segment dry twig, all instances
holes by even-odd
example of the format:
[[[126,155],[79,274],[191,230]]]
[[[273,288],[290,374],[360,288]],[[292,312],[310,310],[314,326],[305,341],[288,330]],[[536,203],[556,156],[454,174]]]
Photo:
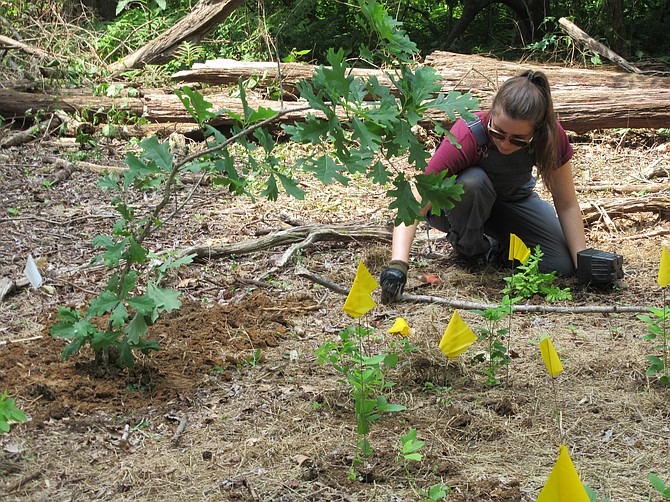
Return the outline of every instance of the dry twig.
[[[536,305],[528,304],[524,305],[515,304],[512,308],[513,312],[532,313],[616,313],[646,312],[649,308],[645,306],[590,305],[580,306]],[[428,295],[403,294],[401,301],[420,303],[433,303],[446,305],[455,308],[466,310],[484,310],[497,307],[496,305],[479,303],[454,299],[450,299]],[[349,290],[322,277],[304,268],[297,268],[295,274],[306,278],[331,290],[344,295],[348,294]]]

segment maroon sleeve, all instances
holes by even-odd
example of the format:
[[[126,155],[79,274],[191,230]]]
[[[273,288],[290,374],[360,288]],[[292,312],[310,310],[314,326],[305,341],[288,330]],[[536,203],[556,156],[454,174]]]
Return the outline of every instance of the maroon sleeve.
[[[450,131],[454,136],[460,147],[455,146],[445,137],[430,160],[426,169],[425,173],[437,174],[447,169],[450,175],[454,175],[466,168],[477,164],[481,156],[478,150],[476,140],[472,132],[463,119],[459,119],[452,127]]]
[[[570,160],[574,154],[574,150],[563,128],[560,123],[557,123],[557,132],[559,136],[560,166],[562,166]]]

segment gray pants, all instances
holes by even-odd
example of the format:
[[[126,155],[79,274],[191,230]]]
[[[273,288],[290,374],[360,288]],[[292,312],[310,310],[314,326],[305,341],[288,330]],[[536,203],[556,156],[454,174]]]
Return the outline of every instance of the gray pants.
[[[548,202],[541,199],[533,190],[535,183],[534,179],[519,189],[515,195],[501,200],[498,196],[490,179],[484,170],[476,166],[465,169],[457,175],[457,182],[463,186],[464,192],[452,210],[445,210],[439,215],[427,214],[426,219],[430,226],[447,233],[447,238],[457,252],[470,257],[487,254],[492,244],[487,236],[498,241],[505,258],[508,254],[510,234],[514,233],[533,251],[538,243],[544,254],[539,266],[541,272],[546,273],[554,271],[559,275],[569,276],[575,273],[574,265],[557,216],[554,207]]]

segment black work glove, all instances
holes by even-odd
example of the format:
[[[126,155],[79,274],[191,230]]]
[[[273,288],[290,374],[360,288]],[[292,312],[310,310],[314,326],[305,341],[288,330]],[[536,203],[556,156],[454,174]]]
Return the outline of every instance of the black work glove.
[[[407,280],[408,263],[400,260],[392,260],[386,268],[382,272],[380,276],[380,283],[382,291],[381,300],[383,304],[388,304],[400,300],[404,290]]]

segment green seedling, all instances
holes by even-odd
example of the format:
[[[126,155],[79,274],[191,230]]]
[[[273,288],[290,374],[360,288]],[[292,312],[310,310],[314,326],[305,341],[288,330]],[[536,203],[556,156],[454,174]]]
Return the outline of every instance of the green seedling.
[[[501,323],[505,317],[511,315],[512,310],[512,306],[519,298],[510,299],[509,295],[505,295],[502,300],[502,304],[483,310],[474,310],[473,312],[478,314],[484,318],[485,322],[484,326],[476,328],[476,333],[479,340],[485,342],[485,348],[479,353],[475,355],[473,359],[478,362],[485,364],[483,372],[486,377],[486,385],[491,386],[498,386],[501,382],[497,376],[498,371],[510,362],[510,358],[508,354],[508,349],[503,342],[510,330],[506,327],[501,327]]]
[[[590,502],[609,502],[609,499],[605,498],[599,498],[597,493],[595,490],[584,484],[584,488],[586,492]]]
[[[420,490],[419,494],[420,494],[422,502],[435,502],[446,498],[451,489],[446,485],[440,483],[433,486],[427,490]]]
[[[556,272],[546,273],[539,272],[539,266],[543,253],[538,245],[531,254],[525,264],[522,264],[517,267],[518,273],[516,272],[509,277],[504,278],[506,285],[502,292],[505,294],[512,294],[524,298],[530,298],[537,294],[545,296],[547,300],[552,302],[573,299],[568,287],[563,289],[553,284],[556,279]]]
[[[661,478],[654,474],[650,474],[649,479],[652,486],[665,500],[670,500],[670,481],[667,485]],[[649,502],[652,502],[652,495],[650,494],[649,498]]]
[[[244,360],[249,366],[254,367],[261,363],[262,353],[261,347],[253,351],[251,356],[247,358],[244,358]]]
[[[396,461],[402,461],[406,468],[408,461],[414,460],[413,461],[421,462],[423,458],[422,454],[418,452],[425,445],[425,441],[417,440],[417,430],[412,428],[405,434],[401,436],[401,445],[400,450],[396,458]]]
[[[0,434],[9,432],[11,423],[26,422],[27,418],[24,412],[15,406],[15,400],[9,397],[6,389],[0,397]]]
[[[452,386],[436,386],[433,382],[427,381],[424,384],[424,389],[430,389],[437,397],[437,403],[445,405],[450,403],[452,399],[449,394],[452,390]]]
[[[646,376],[660,375],[658,379],[659,383],[666,385],[670,385],[670,369],[668,366],[670,343],[670,335],[667,328],[668,322],[670,318],[670,307],[664,305],[663,309],[651,307],[648,309],[651,315],[638,315],[637,318],[645,322],[648,333],[644,338],[645,340],[658,342],[653,348],[661,352],[660,358],[658,355],[648,355],[646,357],[650,364],[646,372]]]

